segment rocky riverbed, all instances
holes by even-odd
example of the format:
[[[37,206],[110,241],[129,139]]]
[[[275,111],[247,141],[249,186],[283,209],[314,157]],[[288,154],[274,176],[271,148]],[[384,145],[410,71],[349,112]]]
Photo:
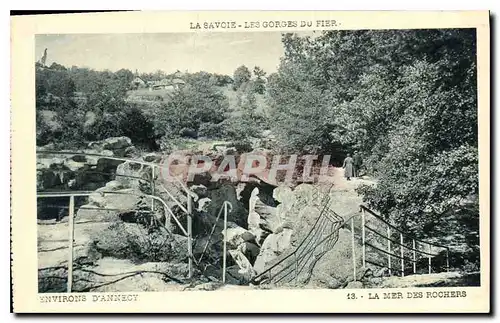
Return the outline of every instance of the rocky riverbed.
[[[41,147],[37,165],[38,191],[55,191],[88,190],[93,191],[88,197],[77,199],[74,222],[74,291],[151,291],[197,289],[217,289],[222,279],[223,240],[227,240],[227,269],[226,282],[231,285],[248,286],[252,278],[261,273],[291,252],[304,239],[326,205],[344,219],[357,212],[362,201],[354,190],[361,184],[374,184],[367,177],[345,181],[342,169],[330,167],[327,182],[314,184],[286,185],[274,185],[262,180],[245,183],[218,182],[210,181],[209,174],[199,174],[187,184],[193,195],[193,253],[194,257],[193,280],[188,279],[188,261],[187,238],[174,217],[186,228],[187,216],[174,200],[185,204],[187,199],[182,187],[173,183],[163,182],[158,174],[151,180],[151,167],[136,162],[158,163],[163,157],[157,153],[140,154],[125,136],[90,144],[84,155],[69,153],[61,154],[53,153],[50,147]],[[38,217],[38,244],[39,292],[66,291],[69,236],[67,198],[58,198],[49,202],[39,200]],[[346,288],[353,280],[351,230],[346,226],[339,230],[335,248],[322,252],[312,268],[296,282],[309,288]],[[235,147],[205,147],[201,152],[219,160],[228,154],[240,154]],[[224,238],[222,218],[216,219],[225,200],[231,202],[232,209],[228,216],[227,234]],[[356,244],[355,251],[358,270],[356,280],[367,279],[365,269],[361,268],[361,246]],[[169,211],[144,197],[152,193],[166,201]],[[384,271],[370,273],[370,278],[384,276]],[[109,159],[105,157],[126,157],[129,161]],[[201,153],[194,148],[190,153]]]

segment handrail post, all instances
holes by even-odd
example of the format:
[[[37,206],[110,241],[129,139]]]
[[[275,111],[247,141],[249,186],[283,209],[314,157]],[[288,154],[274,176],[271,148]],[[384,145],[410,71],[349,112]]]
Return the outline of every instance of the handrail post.
[[[151,189],[151,195],[154,196],[155,194],[155,188],[154,181],[155,171],[154,166],[151,166],[152,173],[151,176],[151,183],[150,181]],[[151,200],[151,207],[152,217],[151,221],[153,221],[155,217],[155,210],[154,205],[155,207],[155,201],[153,197]]]
[[[225,284],[226,278],[226,260],[227,240],[227,204],[228,203],[224,202],[224,233],[223,252],[223,265],[222,280],[223,284]]]
[[[354,226],[354,217],[352,217],[351,220],[351,236],[352,250],[353,268],[353,281],[356,281],[356,264],[355,249],[355,245]]]
[[[449,272],[449,249],[450,248],[446,247],[446,264],[447,272]]]
[[[69,230],[69,248],[68,271],[67,292],[70,293],[72,292],[73,276],[73,270],[74,236],[74,196],[72,195],[70,196],[69,205],[69,220],[68,224]]]
[[[414,238],[413,241],[413,271],[415,275],[416,273],[416,260],[417,262],[416,257],[416,243]]]
[[[392,276],[391,256],[392,252],[391,247],[391,232],[390,227],[391,226],[387,225],[387,234],[388,242],[387,246],[388,256],[388,262],[389,276]]]
[[[430,275],[432,270],[431,260],[432,262],[431,257],[431,246],[432,245],[428,244],[428,254],[429,252],[428,259],[428,271]]]
[[[298,282],[298,264],[297,255],[295,251],[294,253],[295,269],[295,281],[297,285]]]
[[[365,211],[363,207],[362,210],[362,252],[363,268],[367,267],[366,266],[366,255],[365,236]]]
[[[404,244],[403,235],[404,234],[400,233],[400,241],[401,247],[400,245],[401,261],[401,276],[404,277]]]
[[[193,274],[192,261],[192,256],[193,258],[192,251],[192,200],[191,195],[187,194],[187,208],[188,212],[187,217],[187,229],[188,237],[187,241],[188,245],[188,275],[189,279],[191,279]]]

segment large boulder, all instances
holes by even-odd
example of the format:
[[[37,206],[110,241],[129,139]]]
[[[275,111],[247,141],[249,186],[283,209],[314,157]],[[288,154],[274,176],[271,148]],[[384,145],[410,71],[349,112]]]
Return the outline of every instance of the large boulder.
[[[278,215],[276,207],[269,206],[261,201],[259,197],[259,190],[256,186],[252,192],[249,202],[249,206],[248,227],[254,234],[260,238],[263,234],[263,231],[267,231],[271,233],[275,232],[281,226],[282,222]]]
[[[227,232],[224,238],[227,242],[230,248],[236,249],[240,245],[246,242],[251,242],[255,241],[255,236],[249,231],[231,222],[227,222]],[[224,231],[223,234],[224,236]]]
[[[99,150],[109,150],[113,152],[115,156],[124,157],[128,148],[132,147],[132,143],[130,138],[122,136],[123,137],[111,137],[101,141],[96,142],[92,142],[89,144],[89,148]]]
[[[228,221],[234,222],[234,223],[243,228],[247,226],[247,222],[248,212],[242,203],[238,200],[235,187],[232,185],[228,185],[224,184],[219,187],[212,189],[208,191],[208,195],[212,202],[209,206],[209,213],[216,216],[222,207],[224,202],[227,201],[231,204],[232,208],[230,213],[228,215]]]
[[[100,260],[93,271],[99,274],[83,275],[85,273],[79,270],[76,274],[75,289],[84,290],[79,284],[87,284],[86,290],[97,293],[102,292],[137,292],[160,291],[180,291],[184,287],[184,283],[188,281],[188,267],[187,263],[170,262],[171,263],[159,262],[149,262],[141,264],[134,264],[132,261],[107,258]],[[130,273],[138,273],[132,276]]]
[[[252,265],[250,262],[241,251],[237,250],[229,250],[229,252],[231,256],[234,260],[239,269],[237,271],[237,277],[240,281],[240,283],[247,283],[252,279],[255,274],[255,272],[252,267]],[[233,277],[236,276],[233,272]]]
[[[158,163],[161,161],[162,157],[162,155],[154,152],[150,152],[152,153],[148,153],[142,157],[145,162],[153,162]]]
[[[149,186],[149,189],[151,189],[151,183],[150,183],[152,172],[150,167],[137,163],[128,161],[122,163],[117,166],[116,171],[116,180],[126,187],[139,187],[143,185]]]
[[[257,245],[251,242],[247,241],[245,241],[245,242],[239,245],[237,249],[239,251],[248,259],[250,263],[254,263],[258,255],[259,255],[260,249]]]
[[[94,190],[105,185],[105,183],[111,180],[115,172],[116,167],[123,162],[107,158],[113,156],[113,152],[108,150],[83,150],[73,154],[41,153],[37,154],[37,184],[38,190],[55,189],[65,190],[69,188],[81,190]]]
[[[37,229],[38,247],[38,269],[62,266],[66,264],[68,259],[68,236],[69,228],[67,222],[63,223],[59,222],[60,223],[39,225]],[[81,221],[75,217],[74,234],[74,259],[76,264],[80,264],[92,262],[100,257],[94,252],[91,247],[94,237],[99,235],[110,226],[111,222],[95,222]]]
[[[206,186],[202,184],[198,184],[200,185],[193,185],[189,187],[190,190],[197,195],[199,199],[208,197],[208,191]]]
[[[351,231],[346,229],[339,229],[339,238],[333,248],[325,253],[318,261],[315,265],[310,278],[310,283],[316,285],[326,284],[328,286],[333,278],[343,284],[354,279],[353,274],[353,255],[351,235]],[[362,274],[362,250],[361,245],[356,243],[354,246],[355,259],[357,268],[357,274]]]
[[[187,238],[176,234],[169,234],[166,230],[158,229],[152,231],[146,229],[140,224],[118,222],[113,224],[103,231],[98,235],[93,237],[94,241],[93,246],[97,252],[104,256],[109,256],[120,259],[128,259],[136,263],[140,263],[152,261],[159,262],[163,261],[184,262],[187,257]]]
[[[209,198],[205,197],[206,198],[202,198],[197,201],[197,205],[198,205],[196,209],[198,212],[203,213],[207,212],[211,201]]]
[[[281,255],[292,247],[292,236],[293,230],[289,229],[283,229],[281,232],[272,234],[267,237],[261,247],[260,252],[256,259],[254,266],[254,270],[258,273],[262,272],[274,261]]]
[[[136,209],[138,203],[142,193],[138,189],[127,188],[119,181],[109,181],[105,186],[98,189],[96,191],[89,195],[89,202],[78,209],[76,216],[80,221],[118,221],[120,214],[131,211]]]
[[[40,191],[56,187],[62,185],[61,178],[57,173],[49,169],[44,168],[46,169],[43,169],[37,170],[37,190]]]
[[[127,210],[134,209],[142,193],[136,189],[130,188],[123,188],[118,181],[112,181],[104,187],[98,189],[89,196],[89,203],[103,208],[120,209]]]

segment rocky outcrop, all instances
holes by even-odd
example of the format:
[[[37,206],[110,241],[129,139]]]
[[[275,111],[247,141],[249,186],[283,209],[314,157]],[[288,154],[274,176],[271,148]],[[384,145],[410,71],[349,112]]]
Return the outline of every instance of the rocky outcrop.
[[[106,257],[97,261],[92,266],[84,265],[74,269],[73,276],[73,291],[78,292],[117,292],[178,291],[182,290],[187,286],[188,270],[187,264],[183,263],[155,262],[150,262],[139,264],[134,263],[129,260]],[[38,274],[39,288],[39,292],[65,292],[67,272],[64,268],[53,268],[47,269],[39,270]]]
[[[187,238],[176,234],[171,235],[166,230],[149,230],[140,224],[117,222],[106,229],[93,239],[93,248],[104,257],[111,257],[119,259],[128,259],[136,263],[141,263],[150,261],[185,262],[187,255]]]
[[[224,184],[220,186],[209,190],[208,192],[208,196],[212,201],[209,206],[209,213],[216,216],[225,201],[231,202],[232,210],[228,216],[228,221],[234,222],[236,224],[241,227],[247,227],[247,222],[248,212],[245,208],[243,204],[238,200],[235,188],[233,185]]]
[[[254,266],[255,271],[258,273],[263,272],[274,260],[292,247],[291,241],[293,230],[289,229],[285,229],[278,233],[274,233],[268,236],[265,240],[260,249],[259,255],[257,257]]]
[[[100,151],[107,150],[112,151],[115,156],[119,157],[123,157],[127,155],[131,155],[136,150],[133,146],[130,138],[126,137],[111,137],[101,141],[88,143],[89,148],[95,150]]]
[[[254,275],[254,271],[250,262],[239,250],[230,250],[229,252],[232,258],[236,262],[236,266],[232,266],[227,269],[227,273],[231,276],[238,281],[237,284],[248,284]]]
[[[343,285],[349,281],[353,281],[353,268],[351,231],[346,229],[339,229],[339,238],[334,248],[326,252],[318,261],[314,267],[310,280],[310,285],[323,286],[330,286],[333,279]],[[355,250],[357,273],[356,279],[360,279],[364,274],[362,264],[362,248],[360,244],[355,244]]]
[[[249,231],[239,226],[232,222],[227,222],[227,233],[225,237],[225,241],[226,241],[229,247],[236,248],[241,244],[245,242],[250,242],[255,241],[255,236]],[[224,236],[224,231],[223,234]]]
[[[265,238],[261,245],[260,252],[254,264],[254,268],[258,274],[278,262],[292,252],[307,235],[320,215],[320,207],[321,203],[318,199],[319,196],[312,185],[305,184],[301,184],[293,190],[285,186],[278,186],[273,192],[273,198],[279,203],[273,212],[268,212],[266,217],[259,217],[259,229],[266,228],[269,233]],[[303,271],[302,277],[298,277],[300,282],[307,282],[310,278],[312,268],[307,267]],[[290,259],[279,265],[276,270],[287,266],[292,259]],[[324,254],[319,252],[315,254],[320,260]],[[255,198],[255,209],[258,209],[259,201]],[[269,210],[267,206],[261,209],[262,214],[266,214],[263,210]],[[308,265],[315,266],[316,260],[313,263]]]
[[[89,144],[89,149],[81,150],[73,154],[68,154],[63,151],[59,154],[50,152],[45,153],[42,151],[49,151],[54,149],[50,145],[38,148],[37,159],[37,188],[39,191],[51,189],[55,189],[94,190],[102,186],[113,178],[117,167],[122,161],[106,158],[101,156],[113,157],[116,156],[121,157],[126,155],[132,151],[133,147],[129,138],[125,137],[116,137]]]

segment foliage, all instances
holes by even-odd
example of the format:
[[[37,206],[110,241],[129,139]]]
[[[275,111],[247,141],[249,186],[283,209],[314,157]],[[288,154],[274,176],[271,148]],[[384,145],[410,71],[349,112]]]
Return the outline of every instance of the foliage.
[[[128,136],[135,144],[151,149],[155,148],[155,139],[153,125],[149,118],[138,108],[125,102],[125,96],[133,76],[130,71],[123,69],[113,73],[109,71],[99,72],[84,68],[73,67],[68,69],[54,62],[50,68],[36,68],[37,144],[42,145],[52,143],[62,147],[75,147],[82,146],[89,141],[100,140],[115,136]],[[50,126],[43,116],[48,111],[52,111],[57,115]]]
[[[225,137],[230,140],[243,141],[252,137],[259,137],[265,123],[264,117],[261,114],[257,112],[257,106],[255,92],[254,88],[248,83],[246,83],[240,87],[237,93],[237,104],[235,108],[237,114],[232,116],[231,118],[225,121]]]
[[[227,75],[225,75],[214,73],[210,73],[202,71],[202,72],[191,73],[187,73],[184,77],[185,81],[188,83],[199,82],[201,78],[205,82],[209,83],[214,86],[218,86],[220,87],[228,85],[226,84],[231,84],[233,81],[231,77]]]
[[[55,69],[55,70],[43,68],[38,68],[40,69],[36,69],[35,82],[35,87],[36,93],[37,103],[41,103],[39,100],[47,96],[48,93],[60,98],[71,98],[76,90],[76,86],[75,83],[71,77],[65,70]]]
[[[206,131],[210,126],[219,124],[226,119],[226,115],[228,111],[228,103],[226,98],[213,82],[213,78],[201,74],[193,77],[187,85],[178,91],[174,92],[170,101],[162,105],[155,119],[155,131],[158,136],[165,136],[168,138],[174,138],[179,136],[182,129],[191,129],[198,134],[201,130]]]
[[[441,226],[450,213],[455,218],[473,206],[477,209],[477,201],[473,197],[478,193],[477,105],[475,46],[475,31],[467,29],[455,30],[332,31],[328,31],[314,37],[301,37],[291,34],[283,35],[285,53],[277,72],[268,77],[267,93],[275,133],[286,151],[298,153],[311,152],[327,153],[342,159],[347,152],[360,151],[370,172],[378,178],[377,186],[361,188],[365,201],[399,225],[418,232],[428,233]],[[475,221],[469,216],[469,228]]]
[[[256,66],[255,65],[253,72],[256,78],[254,81],[254,89],[256,93],[263,94],[265,91],[265,82],[264,78],[266,74],[260,67]]]
[[[237,68],[234,73],[233,80],[234,80],[233,85],[233,89],[236,90],[243,84],[251,80],[251,73],[249,69],[244,65],[242,65]]]

